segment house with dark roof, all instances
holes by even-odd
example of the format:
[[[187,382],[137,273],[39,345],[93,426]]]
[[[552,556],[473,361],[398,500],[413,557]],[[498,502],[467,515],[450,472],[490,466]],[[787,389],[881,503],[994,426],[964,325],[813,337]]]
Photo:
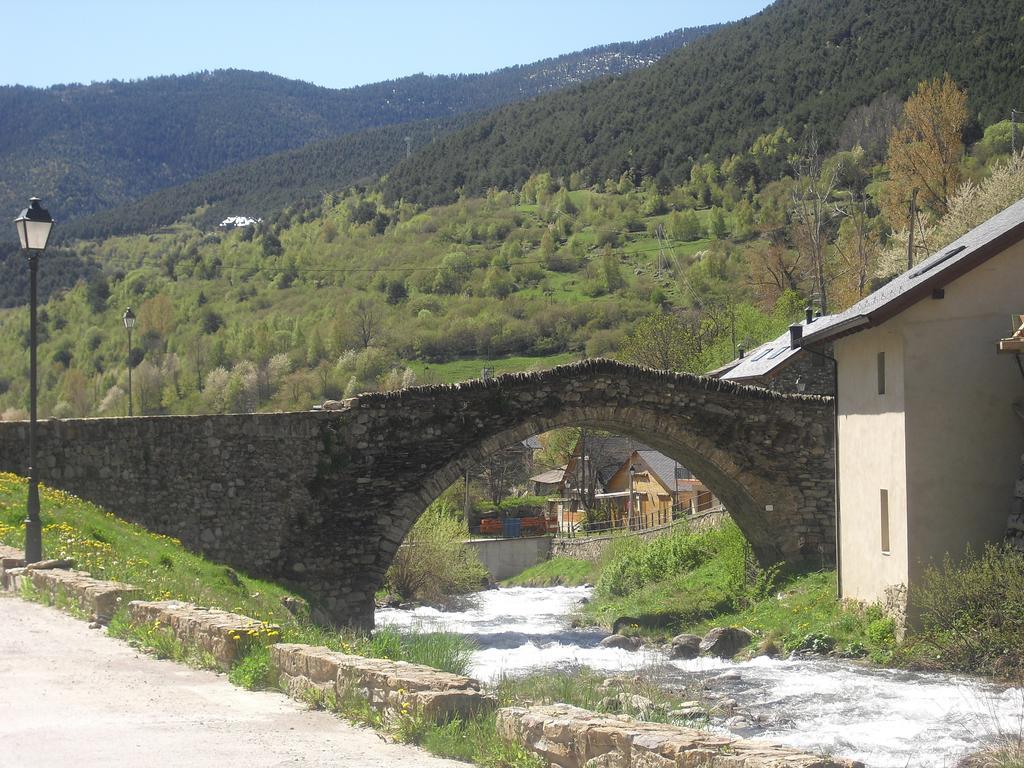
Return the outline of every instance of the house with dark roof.
[[[680,515],[707,511],[719,505],[714,496],[690,471],[669,457],[644,445],[632,451],[606,482],[604,491],[596,494],[595,499],[608,505],[611,527],[640,530],[667,524]]]
[[[830,348],[823,350],[825,355],[813,353],[804,348],[791,346],[789,331],[747,352],[741,348],[739,357],[719,368],[708,372],[708,376],[736,383],[761,387],[781,392],[826,395],[832,395],[834,391],[834,368],[828,358]],[[808,308],[803,325],[809,329],[813,323],[829,319],[814,316]]]
[[[791,346],[821,350],[831,344],[837,368],[837,513],[840,596],[867,601],[881,600],[898,609],[908,586],[917,584],[929,564],[1003,538],[1024,439],[1013,412],[1014,402],[1024,396],[1022,371],[996,352],[998,340],[1006,335],[1011,317],[1024,312],[1024,199],[993,217],[843,312],[791,328]]]
[[[623,527],[632,519],[634,526],[644,528],[663,522],[671,522],[673,510],[688,509],[695,504],[709,506],[716,502],[700,481],[687,469],[673,459],[630,437],[616,435],[596,434],[584,431],[580,436],[564,469],[558,513],[561,524],[577,524],[587,519],[587,509],[591,518],[598,517],[613,527]],[[636,471],[642,471],[644,515],[629,515],[629,466],[634,466],[634,481],[637,482]],[[639,509],[639,495],[634,502],[634,512]],[[691,499],[701,494],[700,498],[691,504]]]

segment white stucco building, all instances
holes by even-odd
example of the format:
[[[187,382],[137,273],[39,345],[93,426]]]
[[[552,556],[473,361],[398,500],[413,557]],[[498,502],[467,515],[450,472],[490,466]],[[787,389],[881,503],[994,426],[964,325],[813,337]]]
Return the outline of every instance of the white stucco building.
[[[968,543],[975,548],[1003,537],[1024,441],[1012,404],[1024,397],[1024,379],[1011,357],[997,354],[997,341],[1009,332],[1011,316],[1024,312],[1024,199],[941,250],[847,310],[802,328],[802,345],[813,348],[832,343],[837,364],[838,444],[838,529],[840,597],[898,602],[902,586],[915,584],[928,563],[963,554]]]

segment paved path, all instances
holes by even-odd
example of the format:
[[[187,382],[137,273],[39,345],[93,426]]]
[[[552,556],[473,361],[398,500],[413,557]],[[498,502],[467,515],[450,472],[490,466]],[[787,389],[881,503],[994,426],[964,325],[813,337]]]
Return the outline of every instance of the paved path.
[[[228,683],[226,676],[153,659],[59,611],[9,596],[0,596],[0,766],[76,767],[188,768],[276,768],[280,766],[366,768],[467,768],[465,763],[435,758],[413,747],[385,743],[374,731],[353,727],[325,712],[310,711],[279,693],[245,691]]]

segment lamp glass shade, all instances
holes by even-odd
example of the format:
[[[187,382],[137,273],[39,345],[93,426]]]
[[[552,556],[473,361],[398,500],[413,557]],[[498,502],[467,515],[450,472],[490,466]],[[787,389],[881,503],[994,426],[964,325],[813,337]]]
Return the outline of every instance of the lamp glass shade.
[[[123,320],[125,328],[129,330],[133,329],[136,323],[137,318],[129,306],[125,312],[123,316]]]
[[[15,221],[22,249],[36,250],[40,251],[45,250],[54,222],[48,211],[40,206],[38,198],[31,198],[29,207],[23,210]]]

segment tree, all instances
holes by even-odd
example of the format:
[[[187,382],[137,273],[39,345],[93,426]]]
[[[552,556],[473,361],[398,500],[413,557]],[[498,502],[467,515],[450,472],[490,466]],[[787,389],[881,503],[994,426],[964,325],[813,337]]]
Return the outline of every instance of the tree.
[[[169,297],[164,293],[160,293],[142,303],[139,309],[139,324],[142,329],[155,331],[162,341],[162,349],[166,349],[167,343],[175,323],[175,308]]]
[[[489,456],[479,465],[478,476],[483,482],[487,490],[488,496],[493,503],[499,504],[504,497],[508,495],[514,486],[525,482],[527,478],[527,466],[521,451],[514,447],[509,449],[500,450]]]
[[[841,165],[837,163],[824,165],[813,135],[806,145],[802,154],[794,161],[795,183],[792,191],[793,211],[793,240],[810,269],[821,312],[827,314],[829,310],[828,289],[829,277],[826,262],[827,248],[834,235],[835,221],[841,213],[832,199]]]
[[[673,213],[670,218],[669,225],[671,237],[676,240],[687,242],[694,241],[703,238],[706,234],[698,216],[694,210],[687,210],[686,211]]]
[[[437,602],[451,595],[474,591],[487,580],[487,573],[474,552],[464,542],[466,532],[459,509],[440,499],[430,505],[408,533],[386,574],[385,581],[388,587],[406,599]]]
[[[624,361],[660,370],[701,371],[705,369],[703,355],[720,330],[717,314],[707,308],[688,312],[659,312],[641,319],[620,347],[620,356]]]
[[[365,295],[360,295],[350,303],[348,314],[352,332],[359,346],[364,349],[368,348],[380,333],[384,314],[379,302],[375,298]]]
[[[86,300],[91,310],[95,313],[99,313],[105,309],[107,301],[110,295],[110,288],[109,283],[106,277],[102,275],[98,275],[87,283],[86,290]]]
[[[891,223],[903,220],[913,189],[919,190],[921,205],[940,216],[947,212],[949,199],[959,183],[959,163],[963,153],[962,132],[967,119],[966,95],[946,72],[943,78],[920,82],[915,94],[906,102],[901,120],[889,137],[887,162],[890,173],[890,181],[883,199],[886,216]]]
[[[621,273],[619,263],[617,259],[611,251],[606,251],[602,257],[601,266],[601,270],[607,292],[612,293],[625,286],[625,281]]]
[[[709,229],[713,237],[720,240],[725,238],[727,234],[727,228],[722,209],[716,206],[712,212]]]
[[[277,235],[272,231],[267,231],[262,238],[262,252],[264,256],[271,257],[280,256],[283,252],[283,247]]]

